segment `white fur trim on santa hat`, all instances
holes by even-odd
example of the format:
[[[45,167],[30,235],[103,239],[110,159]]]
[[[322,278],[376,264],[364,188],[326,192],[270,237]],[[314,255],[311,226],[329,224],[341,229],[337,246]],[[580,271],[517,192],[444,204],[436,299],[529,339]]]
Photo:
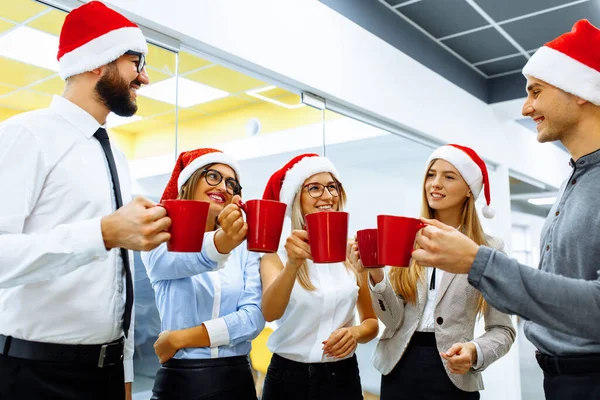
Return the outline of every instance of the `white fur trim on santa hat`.
[[[239,166],[236,160],[230,156],[222,152],[212,152],[199,157],[186,166],[181,172],[177,180],[178,192],[186,181],[199,169],[207,165],[218,163],[227,165],[233,169],[237,176],[238,180],[241,180]]]
[[[59,61],[59,73],[61,78],[65,80],[70,77],[81,73],[90,71],[110,63],[120,57],[126,52],[131,50],[147,54],[148,50],[146,40],[142,32],[139,28],[131,27],[126,27],[111,31],[103,35],[98,37],[62,56]]]
[[[297,193],[301,189],[302,185],[306,179],[318,173],[327,172],[331,173],[335,178],[339,180],[339,175],[337,170],[331,161],[325,157],[315,156],[310,157],[305,157],[298,162],[286,173],[280,192],[280,201],[288,205],[287,210],[287,214],[291,214],[291,206]]]
[[[483,187],[483,175],[479,167],[470,157],[467,153],[455,147],[449,145],[445,145],[435,150],[429,158],[426,165],[429,166],[432,160],[437,159],[442,159],[452,164],[459,172],[469,187],[475,199],[477,199]]]
[[[526,76],[530,76],[546,82],[564,91],[575,95],[589,101],[598,106],[600,105],[600,72],[576,60],[561,52],[547,46],[543,46],[532,56],[523,69],[522,73]]]

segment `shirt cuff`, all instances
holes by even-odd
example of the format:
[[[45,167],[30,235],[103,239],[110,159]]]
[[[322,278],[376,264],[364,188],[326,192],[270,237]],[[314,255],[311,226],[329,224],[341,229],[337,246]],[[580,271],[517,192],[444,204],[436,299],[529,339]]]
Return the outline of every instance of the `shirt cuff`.
[[[386,288],[386,282],[385,275],[381,282],[378,283],[374,285],[373,285],[370,277],[369,275],[368,280],[369,288],[374,292],[380,294],[384,293]]]
[[[484,246],[480,246],[477,253],[468,276],[468,281],[473,287],[477,289],[482,278],[489,260],[494,250],[490,248]]]
[[[134,371],[133,360],[125,360],[123,361],[124,371],[124,382],[126,383],[133,382],[134,378]]]
[[[472,367],[473,370],[477,370],[481,368],[483,364],[483,354],[479,345],[476,341],[471,341],[475,346],[477,354],[477,361]]]
[[[214,241],[217,230],[212,232],[205,233],[204,241],[204,245],[206,249],[206,254],[209,259],[220,264],[226,261],[229,257],[230,253],[226,254],[221,254],[217,249]],[[221,265],[218,266],[221,267]]]
[[[210,341],[210,347],[212,348],[229,344],[230,340],[228,327],[223,317],[207,321],[203,323],[208,333]]]
[[[75,255],[80,254],[83,259],[78,261],[82,265],[95,261],[102,261],[107,259],[109,252],[105,246],[101,228],[101,218],[93,218],[95,219],[86,220],[74,223],[72,226],[73,230],[72,238],[74,241],[73,247]]]

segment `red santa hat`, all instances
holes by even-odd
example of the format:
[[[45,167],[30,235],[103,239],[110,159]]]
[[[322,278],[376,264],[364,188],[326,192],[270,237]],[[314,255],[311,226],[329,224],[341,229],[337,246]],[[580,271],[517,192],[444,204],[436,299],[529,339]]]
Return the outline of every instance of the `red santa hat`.
[[[195,172],[206,165],[218,163],[227,165],[233,169],[239,180],[240,176],[239,167],[235,159],[219,150],[211,148],[202,148],[184,152],[179,155],[169,181],[160,200],[176,199],[181,188]]]
[[[485,163],[474,150],[468,147],[455,144],[450,144],[437,148],[430,156],[426,164],[429,168],[431,162],[437,159],[441,159],[446,161],[453,165],[459,172],[469,187],[475,199],[477,199],[483,188],[486,204],[482,209],[482,213],[485,218],[490,219],[494,218],[495,214],[495,210],[490,205],[491,198],[488,173],[487,168]]]
[[[98,68],[114,61],[128,51],[135,51],[147,55],[148,49],[144,35],[138,26],[120,14],[98,1],[92,1],[75,9],[66,17],[60,34],[57,58],[59,62],[59,74],[63,79]]]
[[[535,53],[526,64],[522,71],[525,76],[530,76],[546,82],[564,91],[582,98],[598,106],[600,105],[600,54],[597,50],[600,46],[600,30],[594,26],[585,18],[576,22],[570,32],[566,33],[547,43],[539,49]]]
[[[291,206],[297,193],[300,191],[305,180],[311,176],[318,173],[327,172],[331,173],[335,179],[339,180],[339,174],[332,162],[328,158],[312,153],[305,153],[297,156],[293,158],[285,165],[271,176],[267,184],[263,195],[263,199],[280,201],[287,205],[287,214],[291,216]]]

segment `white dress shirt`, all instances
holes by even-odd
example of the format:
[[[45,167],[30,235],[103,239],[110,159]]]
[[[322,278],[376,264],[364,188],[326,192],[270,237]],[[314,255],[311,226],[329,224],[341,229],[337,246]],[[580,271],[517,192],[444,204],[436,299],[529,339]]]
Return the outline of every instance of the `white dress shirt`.
[[[315,264],[311,260],[307,260],[308,271],[310,279],[316,290],[308,291],[295,281],[286,310],[281,318],[275,322],[276,329],[270,336],[267,344],[270,351],[290,360],[306,363],[314,363],[340,361],[334,357],[328,357],[323,354],[323,341],[327,340],[334,331],[342,327],[349,327],[355,324],[356,306],[359,288],[357,282],[356,275],[342,263],[326,264]],[[283,264],[287,263],[287,252],[283,249],[277,252]],[[351,357],[353,353],[346,357]]]
[[[122,320],[124,311],[125,285],[124,271],[119,249],[105,250],[99,220],[115,210],[115,200],[108,164],[100,144],[93,136],[100,125],[90,114],[62,97],[55,96],[49,108],[17,115],[0,124],[0,186],[4,190],[0,202],[0,334],[33,341],[67,344],[100,344],[113,341],[123,336]],[[118,172],[124,204],[130,202],[130,177],[125,156],[111,143]],[[133,380],[133,321],[125,346],[124,362],[126,382]],[[132,268],[134,258],[129,251]]]

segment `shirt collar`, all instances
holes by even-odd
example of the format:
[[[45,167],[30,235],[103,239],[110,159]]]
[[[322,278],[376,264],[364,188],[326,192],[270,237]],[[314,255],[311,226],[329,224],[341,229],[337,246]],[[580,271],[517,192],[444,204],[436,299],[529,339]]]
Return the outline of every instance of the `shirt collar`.
[[[76,128],[89,140],[101,126],[93,116],[78,106],[61,96],[54,95],[50,108],[70,123]]]
[[[579,158],[576,162],[571,158],[569,163],[572,168],[578,167],[576,168],[581,169],[600,163],[600,149]]]

